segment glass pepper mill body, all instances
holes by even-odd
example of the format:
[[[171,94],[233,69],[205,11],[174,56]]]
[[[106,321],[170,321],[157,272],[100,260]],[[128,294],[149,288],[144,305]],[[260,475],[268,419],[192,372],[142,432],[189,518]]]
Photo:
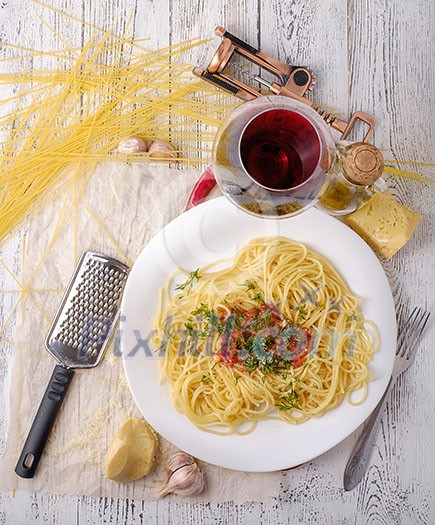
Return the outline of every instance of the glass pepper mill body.
[[[346,215],[356,210],[365,198],[373,194],[375,190],[384,190],[385,182],[380,178],[384,168],[384,162],[381,152],[374,145],[364,142],[355,142],[341,141],[336,144],[335,166],[330,173],[330,181],[327,189],[318,202],[317,207],[332,215]]]

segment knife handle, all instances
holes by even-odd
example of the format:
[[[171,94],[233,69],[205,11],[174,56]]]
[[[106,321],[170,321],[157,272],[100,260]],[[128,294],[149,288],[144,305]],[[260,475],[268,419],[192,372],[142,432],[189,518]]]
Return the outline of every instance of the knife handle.
[[[56,365],[38,409],[15,469],[16,474],[23,478],[33,478],[58,412],[64,399],[65,395],[74,373],[73,369],[67,369],[60,365]]]

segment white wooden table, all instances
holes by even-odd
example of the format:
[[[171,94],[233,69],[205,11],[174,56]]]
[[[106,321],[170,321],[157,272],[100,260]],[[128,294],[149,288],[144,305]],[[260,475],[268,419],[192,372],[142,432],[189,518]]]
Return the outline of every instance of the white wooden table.
[[[386,158],[434,162],[435,129],[433,116],[435,82],[434,45],[435,3],[429,0],[279,0],[242,0],[235,2],[220,0],[128,0],[73,2],[66,0],[47,0],[49,4],[98,26],[122,33],[131,13],[136,38],[149,37],[155,48],[196,36],[208,37],[218,24],[284,62],[309,65],[317,72],[318,82],[314,98],[341,110],[346,117],[350,111],[361,109],[376,116],[378,124],[374,143],[386,149]],[[399,382],[385,413],[368,474],[356,490],[346,493],[342,487],[342,473],[357,433],[327,453],[292,472],[274,504],[258,501],[235,506],[232,502],[221,504],[200,504],[156,502],[51,496],[37,493],[0,493],[0,524],[63,524],[133,523],[296,524],[435,524],[435,412],[434,408],[435,330],[432,323],[426,333],[415,365]],[[391,193],[400,201],[422,214],[425,218],[407,247],[384,266],[392,287],[398,312],[408,314],[412,305],[422,305],[435,312],[435,266],[434,259],[435,194],[433,185],[424,185],[395,178],[389,181]],[[0,37],[2,41],[17,42],[30,48],[45,47],[52,50],[56,45],[52,35],[34,14],[42,9],[28,0],[1,0],[0,5]],[[4,434],[8,384],[4,381],[11,353],[0,346],[0,445]],[[54,15],[53,19],[58,33],[76,31]],[[198,50],[191,60],[205,66],[203,51]],[[8,310],[7,298],[3,298],[2,315]],[[6,253],[4,257],[13,260],[14,253]],[[434,177],[433,168],[423,172]],[[81,34],[73,35],[80,45]]]

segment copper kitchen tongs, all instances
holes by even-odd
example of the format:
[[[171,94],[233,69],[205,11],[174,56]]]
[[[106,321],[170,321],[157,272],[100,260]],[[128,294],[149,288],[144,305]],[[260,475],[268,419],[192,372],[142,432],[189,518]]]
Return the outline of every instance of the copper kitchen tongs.
[[[340,132],[342,140],[346,139],[358,120],[368,125],[368,129],[363,139],[364,143],[369,140],[375,127],[375,119],[366,113],[361,111],[354,112],[347,123],[335,116],[330,114],[305,96],[312,90],[316,82],[315,72],[306,67],[285,64],[269,56],[263,52],[249,45],[227,31],[222,26],[217,26],[214,33],[221,37],[222,41],[206,70],[198,67],[193,69],[193,73],[204,80],[234,95],[244,101],[252,100],[265,94],[234,76],[234,70],[241,68],[232,62],[233,58],[239,56],[258,66],[274,76],[276,80],[271,82],[260,76],[254,76],[253,80],[268,88],[271,93],[292,98],[312,107],[325,121],[330,126]]]

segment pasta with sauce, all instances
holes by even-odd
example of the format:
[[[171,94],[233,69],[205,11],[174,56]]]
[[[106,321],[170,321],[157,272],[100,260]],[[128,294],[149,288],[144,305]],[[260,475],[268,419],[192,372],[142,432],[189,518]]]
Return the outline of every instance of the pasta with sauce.
[[[289,423],[300,423],[311,417],[319,416],[340,404],[345,397],[353,404],[363,403],[371,375],[367,366],[378,346],[377,328],[362,316],[358,302],[341,277],[325,259],[303,245],[281,237],[254,239],[241,249],[224,270],[221,261],[210,264],[191,273],[185,282],[173,288],[179,275],[172,275],[163,291],[155,324],[156,334],[152,341],[160,352],[161,379],[169,381],[173,406],[199,428],[218,433],[246,433],[252,430],[258,420],[265,418],[279,418]],[[361,390],[358,401],[351,400],[351,393]]]

